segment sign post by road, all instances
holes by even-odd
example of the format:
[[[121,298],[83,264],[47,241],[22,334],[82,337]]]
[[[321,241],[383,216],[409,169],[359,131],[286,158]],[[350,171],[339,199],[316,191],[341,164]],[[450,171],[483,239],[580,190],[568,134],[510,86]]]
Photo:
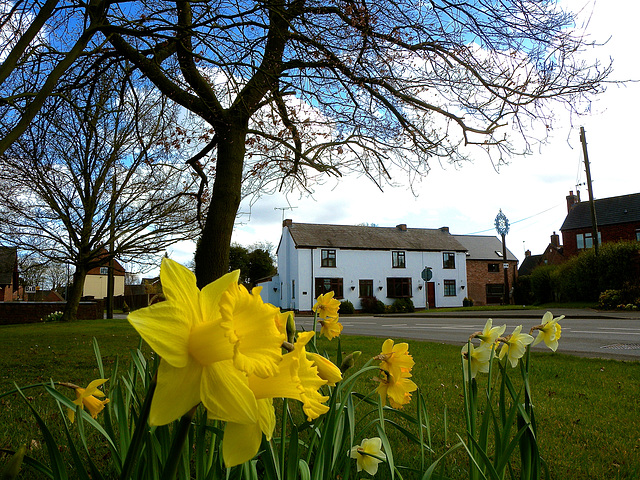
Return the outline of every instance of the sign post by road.
[[[433,276],[433,275],[431,267],[429,267],[425,266],[425,267],[421,273],[421,276],[425,283],[424,287],[425,291],[425,300],[426,308],[428,311],[429,307],[428,290],[427,282],[431,280]]]

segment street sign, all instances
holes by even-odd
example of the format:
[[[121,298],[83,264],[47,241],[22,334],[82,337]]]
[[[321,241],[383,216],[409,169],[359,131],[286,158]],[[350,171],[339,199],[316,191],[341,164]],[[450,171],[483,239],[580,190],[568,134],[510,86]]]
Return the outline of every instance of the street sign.
[[[424,281],[428,281],[432,279],[433,275],[432,272],[431,267],[425,267],[423,271],[421,272],[421,276]]]
[[[34,286],[25,286],[25,293],[35,293],[36,291],[36,287]]]

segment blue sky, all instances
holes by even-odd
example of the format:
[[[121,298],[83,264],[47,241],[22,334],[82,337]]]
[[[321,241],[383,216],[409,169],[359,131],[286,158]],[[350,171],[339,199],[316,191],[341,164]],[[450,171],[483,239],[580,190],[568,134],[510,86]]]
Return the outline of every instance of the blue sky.
[[[585,179],[582,149],[579,139],[579,126],[585,127],[595,197],[599,198],[640,192],[640,155],[635,143],[638,135],[636,120],[640,107],[640,83],[631,83],[624,86],[611,85],[605,93],[595,99],[590,116],[575,120],[574,125],[555,125],[550,143],[531,156],[513,158],[510,163],[497,171],[485,157],[457,169],[450,165],[432,164],[430,174],[414,185],[414,195],[408,190],[406,178],[400,173],[393,180],[401,186],[380,191],[366,177],[345,177],[339,180],[328,179],[324,185],[315,187],[313,197],[295,193],[286,198],[280,194],[265,196],[252,206],[243,203],[233,240],[244,245],[266,241],[277,244],[280,237],[283,211],[275,208],[296,207],[285,211],[285,218],[292,218],[294,222],[344,224],[373,223],[384,227],[404,223],[410,228],[437,228],[447,225],[454,234],[496,234],[492,223],[501,208],[512,224],[507,240],[507,247],[522,261],[525,249],[541,254],[554,231],[558,232],[566,214],[566,195]],[[598,55],[605,64],[610,56],[614,61],[614,80],[640,80],[640,65],[637,60],[636,23],[640,15],[640,3],[623,0],[601,0],[583,10],[584,17],[593,11],[588,29],[592,38],[609,42],[598,50]],[[181,244],[168,250],[173,259],[187,263],[193,256],[193,245]],[[587,2],[583,0],[567,0],[562,2],[575,11]],[[586,186],[577,186],[583,199],[588,198]]]

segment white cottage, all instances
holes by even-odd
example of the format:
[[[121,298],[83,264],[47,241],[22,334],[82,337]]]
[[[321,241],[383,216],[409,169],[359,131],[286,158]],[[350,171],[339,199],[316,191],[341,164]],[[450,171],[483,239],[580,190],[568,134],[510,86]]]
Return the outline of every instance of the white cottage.
[[[351,301],[356,309],[361,309],[360,298],[373,296],[389,305],[399,298],[411,298],[416,308],[424,308],[428,299],[430,307],[461,306],[466,295],[466,278],[465,247],[450,234],[448,228],[432,229],[407,228],[404,224],[393,227],[375,227],[294,223],[288,219],[283,222],[283,230],[277,253],[278,259],[278,274],[268,281],[261,283],[263,300],[285,309],[310,311],[317,297],[321,294],[333,290],[337,299]],[[422,279],[421,274],[429,266],[433,276],[427,283]]]

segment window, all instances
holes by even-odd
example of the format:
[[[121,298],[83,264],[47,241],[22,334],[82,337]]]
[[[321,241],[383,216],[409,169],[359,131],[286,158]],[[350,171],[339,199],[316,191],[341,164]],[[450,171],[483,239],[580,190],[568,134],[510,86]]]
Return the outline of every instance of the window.
[[[359,297],[372,297],[374,296],[373,289],[373,280],[361,280],[363,279],[359,280]]]
[[[455,253],[454,253],[447,252],[443,253],[443,268],[446,269],[455,269]]]
[[[321,267],[336,267],[336,250],[332,249],[321,249]]]
[[[444,287],[444,296],[456,296],[456,281],[454,280],[445,280],[443,281]]]
[[[488,266],[488,272],[498,272],[500,271],[499,264],[495,263],[489,263]]]
[[[591,232],[576,234],[577,249],[587,249],[593,247],[593,237]],[[602,233],[598,232],[598,243],[601,244],[601,234]]]
[[[315,298],[330,291],[334,291],[334,298],[343,298],[343,278],[315,278]]]
[[[292,299],[295,299],[295,280],[296,279],[292,280]]]
[[[638,229],[637,231],[636,229],[635,235],[636,241],[640,241],[640,229]]]
[[[411,279],[407,277],[403,278],[397,278],[393,277],[391,278],[387,278],[387,298],[404,298],[412,296]]]
[[[108,267],[100,267],[100,275],[108,275]]]
[[[395,268],[405,268],[405,252],[403,251],[392,251],[392,267]]]

